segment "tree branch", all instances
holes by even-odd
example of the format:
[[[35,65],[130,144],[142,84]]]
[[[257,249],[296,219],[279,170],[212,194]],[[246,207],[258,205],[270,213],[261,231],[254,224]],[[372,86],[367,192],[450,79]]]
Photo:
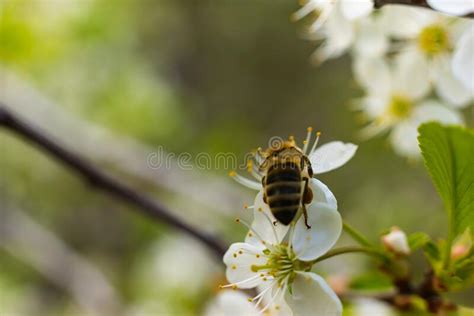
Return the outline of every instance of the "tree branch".
[[[406,5],[418,7],[421,7],[429,9],[434,10],[434,9],[430,7],[426,0],[374,0],[374,4],[375,8],[380,8],[386,5],[393,4]],[[470,13],[464,17],[474,18],[474,13]]]
[[[108,175],[83,158],[62,146],[43,133],[40,129],[35,128],[14,114],[4,105],[0,102],[0,125],[14,133],[22,137],[68,167],[72,169],[86,180],[89,184],[114,196],[136,207],[137,211],[156,221],[167,224],[183,231],[202,242],[212,250],[217,257],[221,258],[225,252],[226,248],[225,244],[220,240],[191,226],[172,214],[172,212],[159,202],[149,197],[138,192],[114,178]]]

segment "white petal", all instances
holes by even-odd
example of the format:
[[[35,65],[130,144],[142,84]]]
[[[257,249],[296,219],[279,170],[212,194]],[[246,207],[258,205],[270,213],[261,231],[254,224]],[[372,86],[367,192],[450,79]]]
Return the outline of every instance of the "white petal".
[[[355,37],[353,24],[343,16],[338,7],[336,7],[326,21],[321,30],[322,34],[326,39],[321,46],[317,49],[313,55],[314,62],[320,63],[330,58],[335,58],[345,53],[353,42]]]
[[[264,241],[273,245],[281,242],[285,236],[289,228],[289,227],[277,222],[273,224],[276,220],[270,210],[269,206],[263,200],[263,191],[260,191],[257,195],[255,199],[254,208],[254,219],[252,223],[252,227]],[[260,239],[252,233],[246,236],[245,242],[252,244],[256,246],[261,247],[262,244]]]
[[[368,58],[373,57],[381,57],[387,52],[389,45],[389,39],[386,33],[380,25],[379,20],[381,19],[370,18],[364,19],[359,22],[358,27],[356,40],[354,44],[354,48],[356,55],[363,56]]]
[[[303,215],[296,224],[292,242],[293,248],[298,259],[305,261],[311,261],[321,256],[334,246],[340,236],[342,228],[342,220],[340,215],[335,208],[331,207],[327,204],[323,203],[314,202],[307,207],[308,213],[308,224],[312,227],[308,229],[305,225]]]
[[[267,291],[263,296],[261,306],[265,306],[270,303],[271,304],[264,315],[268,314],[272,316],[294,316],[290,308],[284,299],[284,295],[280,297],[274,298],[275,291],[279,288],[274,286],[274,289]],[[268,288],[268,284],[264,284],[266,285],[261,285],[257,287],[258,294],[262,292]]]
[[[363,86],[367,91],[369,95],[376,95],[382,98],[389,98],[392,84],[391,79],[391,71],[385,59],[381,58],[369,58],[361,56],[357,56],[353,65],[355,77],[359,84]]]
[[[419,150],[417,138],[418,134],[417,130],[420,124],[430,121],[436,121],[447,124],[462,124],[462,117],[455,111],[442,105],[435,101],[430,100],[422,103],[413,110],[412,116],[409,120],[399,123],[393,130],[390,136],[390,140],[396,152],[400,155],[415,158],[419,157],[420,152]]]
[[[319,174],[327,172],[336,169],[340,167],[349,161],[354,155],[357,149],[357,145],[350,143],[345,143],[338,141],[327,143],[316,149],[309,157],[314,174]]]
[[[341,0],[341,10],[345,18],[350,19],[348,20],[353,20],[368,16],[374,9],[374,4],[372,0]]]
[[[474,94],[474,29],[474,25],[471,21],[471,27],[466,30],[457,44],[454,53],[452,62],[453,72],[456,78],[460,80],[469,91]]]
[[[397,57],[394,70],[394,75],[393,79],[394,85],[393,89],[395,93],[398,93],[414,100],[420,99],[430,92],[429,67],[427,59],[417,50],[412,49],[399,54]]]
[[[314,273],[308,272],[298,272],[292,285],[292,294],[286,293],[285,300],[291,308],[295,315],[305,316],[308,315],[331,316],[338,316],[342,315],[342,305],[338,297],[325,281],[324,279]]]
[[[454,15],[462,16],[466,15],[470,13],[474,13],[474,0],[427,0],[428,4],[434,9],[442,12]]]
[[[382,28],[390,35],[401,39],[412,38],[416,37],[423,27],[433,21],[432,16],[424,10],[422,10],[404,5],[389,5],[381,9],[380,12],[383,25]]]
[[[418,133],[417,131],[418,125],[411,121],[406,121],[398,124],[392,131],[390,135],[390,141],[392,145],[395,152],[400,155],[411,158],[417,158],[420,156],[420,152],[417,139]]]
[[[236,283],[250,280],[246,282],[238,285],[238,287],[243,289],[255,287],[262,283],[262,279],[258,277],[259,273],[251,270],[252,265],[264,265],[266,262],[266,256],[263,254],[262,249],[246,243],[233,243],[224,255],[223,261],[227,267],[226,272],[227,280],[231,283]]]
[[[434,100],[428,100],[413,109],[412,120],[419,124],[430,121],[437,121],[446,124],[462,124],[463,122],[462,118],[458,112],[453,109],[447,107]]]
[[[247,300],[249,297],[240,291],[228,290],[223,291],[219,292],[212,302],[206,309],[204,315],[207,316],[223,316],[227,315],[232,316],[258,316],[259,312],[255,305]]]
[[[448,58],[440,58],[433,64],[433,72],[435,83],[436,90],[440,97],[444,100],[450,105],[452,105],[457,108],[461,108],[467,105],[472,99],[472,95],[470,91],[468,91],[461,81],[454,77],[454,75],[451,69],[451,60]]]
[[[320,181],[316,179],[311,179],[310,186],[312,190],[313,194],[313,201],[316,202],[324,203],[328,204],[331,208],[337,209],[337,201],[334,195],[325,184]]]
[[[377,119],[385,114],[390,104],[391,98],[391,94],[386,95],[382,96],[371,95],[364,97],[361,101],[361,108],[365,115],[369,118],[373,120]]]

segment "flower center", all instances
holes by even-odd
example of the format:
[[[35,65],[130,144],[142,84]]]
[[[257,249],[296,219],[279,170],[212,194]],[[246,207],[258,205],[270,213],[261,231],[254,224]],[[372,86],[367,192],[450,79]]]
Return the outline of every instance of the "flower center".
[[[390,115],[398,119],[404,119],[408,117],[411,113],[413,106],[413,102],[408,98],[403,96],[397,95],[393,95],[395,96],[392,96],[388,110]]]
[[[252,265],[251,269],[255,272],[264,270],[269,275],[275,278],[280,283],[284,281],[289,275],[292,280],[292,275],[295,270],[299,270],[301,265],[295,254],[291,248],[284,244],[278,244],[273,247],[272,250],[268,249],[265,249],[264,252],[268,259],[265,265]]]
[[[450,47],[448,34],[446,30],[443,26],[439,25],[432,25],[424,28],[419,35],[418,39],[418,43],[419,47],[425,54],[430,55],[435,55],[445,51],[449,50]]]

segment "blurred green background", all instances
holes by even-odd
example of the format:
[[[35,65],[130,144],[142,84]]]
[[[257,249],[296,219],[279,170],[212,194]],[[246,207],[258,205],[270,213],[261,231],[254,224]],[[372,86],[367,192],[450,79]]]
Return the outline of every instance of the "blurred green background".
[[[360,145],[356,157],[342,169],[320,176],[336,195],[343,217],[376,241],[383,230],[395,225],[409,232],[425,230],[435,238],[444,236],[446,229],[442,205],[421,163],[407,161],[395,155],[383,138],[360,142],[355,135],[361,125],[350,108],[351,100],[361,95],[351,76],[351,65],[348,57],[330,61],[319,67],[310,66],[309,58],[316,45],[302,39],[303,25],[290,22],[289,15],[299,7],[296,1],[205,0],[111,1],[100,0],[74,1],[0,1],[0,93],[4,102],[10,101],[23,116],[110,172],[137,188],[162,200],[180,216],[203,228],[221,235],[228,242],[241,240],[246,231],[231,220],[243,214],[242,203],[251,201],[251,193],[229,180],[225,168],[182,172],[161,174],[147,166],[144,148],[154,150],[161,146],[171,153],[235,153],[241,160],[250,149],[266,145],[269,137],[294,135],[301,141],[308,125],[322,132],[322,143],[334,140],[352,141]],[[0,248],[0,316],[94,315],[94,310],[102,310],[104,315],[198,315],[224,279],[222,266],[195,242],[175,231],[128,211],[129,207],[87,186],[73,173],[6,131],[0,131],[0,200],[4,225],[18,222],[19,227],[4,227]],[[357,254],[331,260],[320,268],[323,274],[351,274],[370,266]],[[104,282],[96,285],[81,281],[98,279],[93,274],[81,276],[81,268],[72,268],[69,260],[84,260],[104,277]],[[58,247],[74,257],[66,260],[37,238],[47,236],[61,242]],[[222,183],[223,192],[215,191],[196,201],[188,195],[198,196],[211,183]],[[94,286],[99,286],[105,299],[96,301],[87,296],[95,291]],[[38,97],[48,99],[47,111],[35,106]],[[5,220],[11,212],[21,212],[22,217]],[[424,262],[421,255],[414,264],[422,270]],[[24,86],[37,92],[25,98]],[[74,126],[61,120],[66,117],[79,124]],[[339,243],[348,244],[349,240],[344,236]],[[47,264],[41,261],[42,254],[47,256]],[[131,159],[119,161],[122,154]],[[64,113],[59,117],[48,113]]]

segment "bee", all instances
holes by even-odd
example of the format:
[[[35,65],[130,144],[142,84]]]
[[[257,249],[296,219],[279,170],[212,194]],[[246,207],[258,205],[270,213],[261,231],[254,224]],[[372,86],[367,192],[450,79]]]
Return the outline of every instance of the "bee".
[[[313,194],[308,182],[313,177],[313,172],[309,158],[305,154],[305,150],[300,149],[296,144],[292,136],[286,141],[281,141],[267,149],[262,155],[264,159],[259,168],[262,174],[263,200],[269,207],[276,220],[285,225],[289,225],[296,217],[300,209],[302,210],[306,227],[309,229],[312,227],[308,224],[308,216],[306,206],[313,200]]]

